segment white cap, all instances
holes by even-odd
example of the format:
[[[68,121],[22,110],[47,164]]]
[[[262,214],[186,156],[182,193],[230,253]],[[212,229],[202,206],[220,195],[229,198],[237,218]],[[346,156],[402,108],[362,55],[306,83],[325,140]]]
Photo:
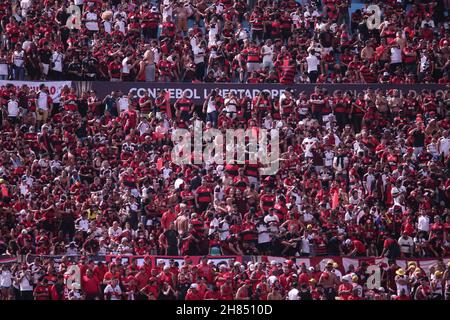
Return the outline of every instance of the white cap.
[[[351,278],[352,278],[350,274],[348,274],[342,277],[342,281],[351,282]]]
[[[239,266],[242,264],[240,262],[236,261],[235,263],[234,261],[234,266]]]
[[[192,283],[190,286],[191,289],[197,289],[198,287],[199,286],[195,283]]]

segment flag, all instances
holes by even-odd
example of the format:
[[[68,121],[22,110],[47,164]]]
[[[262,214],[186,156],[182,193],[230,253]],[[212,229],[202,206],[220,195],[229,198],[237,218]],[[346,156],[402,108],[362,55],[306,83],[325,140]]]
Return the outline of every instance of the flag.
[[[167,117],[170,119],[172,119],[172,114],[170,102],[170,92],[166,91],[165,97],[166,103],[166,107]]]
[[[161,170],[163,167],[163,160],[162,158],[158,158],[157,163],[157,170],[160,171],[161,171]]]
[[[337,208],[339,205],[339,198],[338,191],[336,190],[333,195],[332,200],[332,206],[331,206],[333,210]]]

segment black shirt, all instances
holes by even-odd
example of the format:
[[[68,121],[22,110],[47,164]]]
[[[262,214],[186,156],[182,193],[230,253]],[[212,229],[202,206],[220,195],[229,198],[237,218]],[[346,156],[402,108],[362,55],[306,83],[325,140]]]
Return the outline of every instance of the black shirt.
[[[298,295],[300,300],[313,300],[312,297],[312,295],[309,289],[305,290],[307,291],[299,291]]]
[[[425,142],[425,135],[423,131],[415,131],[413,134],[413,147],[423,147]]]
[[[164,232],[165,237],[166,235],[168,246],[174,248],[172,247],[177,247],[178,242],[178,238],[177,237],[178,233],[174,230],[168,230]]]
[[[86,117],[88,110],[88,104],[86,99],[79,99],[77,103],[79,112],[82,117]]]
[[[68,66],[67,70],[69,74],[69,79],[74,80],[81,80],[81,65],[79,62],[71,62]],[[80,74],[80,75],[73,73],[71,72],[75,72]]]
[[[39,54],[40,59],[43,64],[50,64],[50,61],[52,54],[51,50],[47,49],[40,49],[38,54]]]

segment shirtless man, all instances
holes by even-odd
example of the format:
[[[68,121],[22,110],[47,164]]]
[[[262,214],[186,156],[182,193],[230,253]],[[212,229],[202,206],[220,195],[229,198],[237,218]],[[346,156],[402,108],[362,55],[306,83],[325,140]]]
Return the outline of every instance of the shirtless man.
[[[177,33],[181,32],[183,36],[187,34],[188,28],[188,22],[187,22],[190,12],[190,11],[186,5],[179,3],[177,3],[176,7],[173,12],[176,16]]]
[[[369,40],[365,42],[365,46],[361,51],[361,60],[364,62],[373,62],[375,51],[370,40]]]
[[[330,260],[327,264],[325,271],[321,274],[318,284],[323,286],[327,300],[335,300],[337,289],[340,284],[340,282],[338,278],[334,272],[332,272],[334,262]]]
[[[175,221],[175,228],[179,234],[183,234],[186,232],[187,232],[189,224],[188,218],[189,212],[188,214],[188,209],[185,209],[184,206],[181,210],[180,214],[178,216]],[[183,204],[179,206],[181,207]]]
[[[272,291],[268,294],[267,299],[268,300],[283,300],[283,297],[280,292],[278,288],[274,287],[273,287]]]

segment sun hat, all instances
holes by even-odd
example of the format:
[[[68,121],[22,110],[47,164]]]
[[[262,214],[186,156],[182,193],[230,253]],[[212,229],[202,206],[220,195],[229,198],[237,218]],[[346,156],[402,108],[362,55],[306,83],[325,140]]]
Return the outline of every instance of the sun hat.
[[[401,276],[405,275],[405,271],[401,268],[397,270],[396,273],[396,274]]]

